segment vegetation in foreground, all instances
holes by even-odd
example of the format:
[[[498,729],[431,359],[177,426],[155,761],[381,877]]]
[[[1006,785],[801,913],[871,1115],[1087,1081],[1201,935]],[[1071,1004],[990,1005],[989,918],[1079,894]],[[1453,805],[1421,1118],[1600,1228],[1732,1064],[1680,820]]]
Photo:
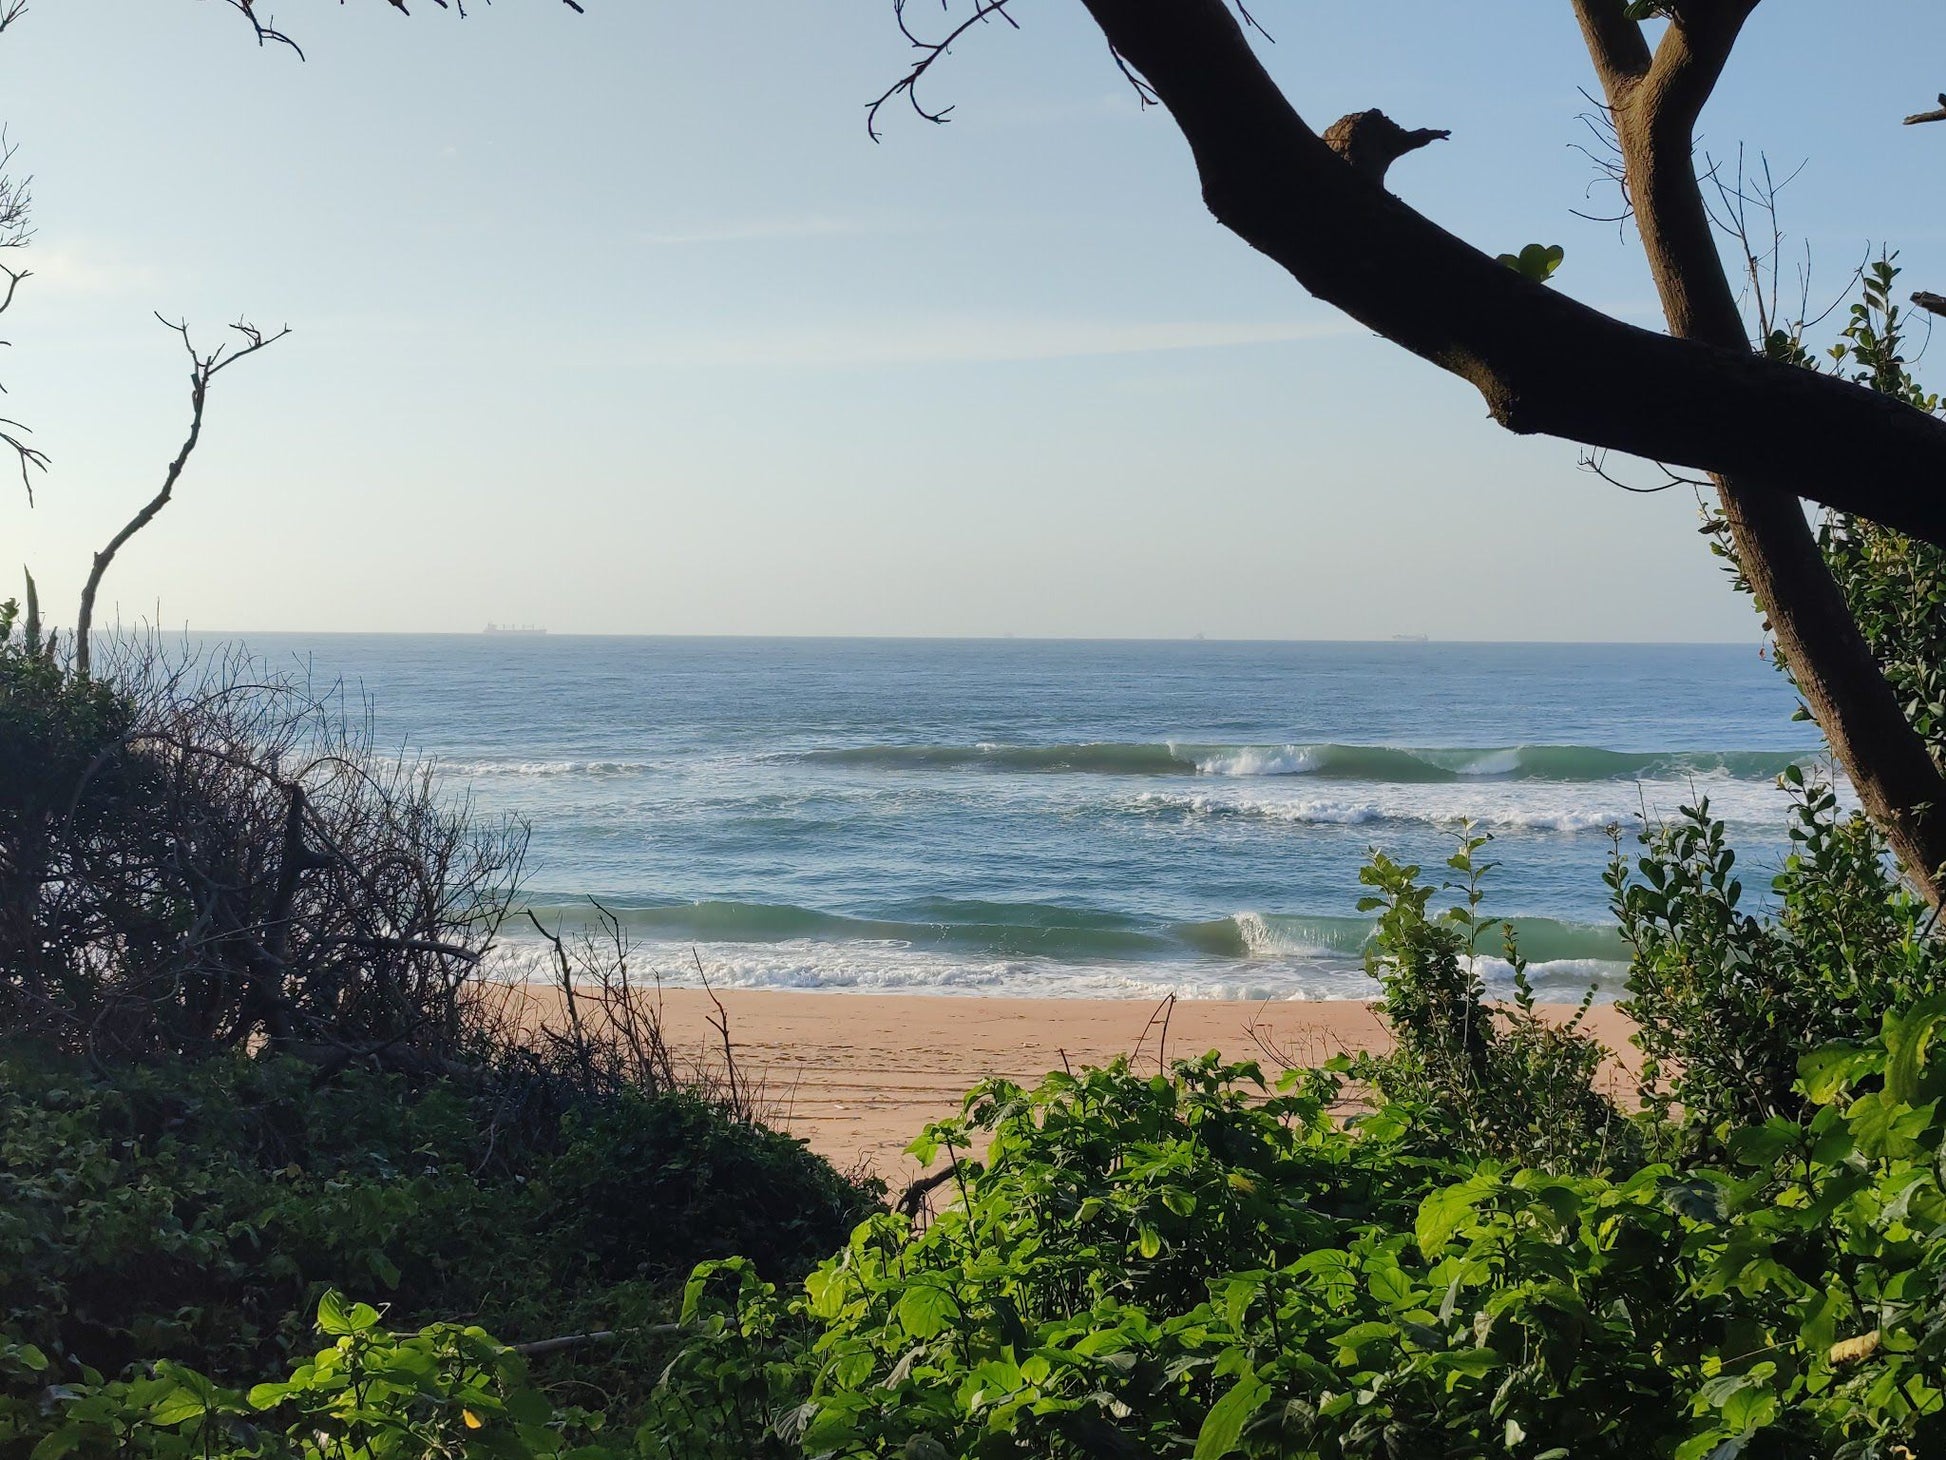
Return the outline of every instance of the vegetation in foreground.
[[[1935,973],[1923,909],[1889,878],[1875,842],[1807,787],[1798,852],[1779,880],[1774,915],[1747,916],[1705,810],[1663,830],[1613,875],[1637,951],[1635,1003],[1681,1065],[1668,1102],[1624,1114],[1590,1089],[1591,1046],[1526,1009],[1487,1006],[1474,952],[1502,933],[1482,912],[1480,843],[1455,853],[1456,905],[1439,912],[1416,870],[1379,861],[1366,873],[1381,917],[1373,961],[1400,1051],[1281,1077],[1207,1057],[1152,1074],[1123,1065],[973,1091],[962,1118],[929,1129],[915,1149],[954,1163],[936,1216],[877,1211],[834,1239],[856,1197],[796,1144],[724,1122],[680,1094],[623,1101],[519,1135],[452,1084],[246,1058],[103,1075],[15,1059],[6,1083],[6,1445],[49,1455],[1117,1456],[1892,1456],[1932,1454],[1946,1437],[1946,1191],[1941,1187],[1946,999],[1917,997]],[[1782,1093],[1756,1079],[1799,1041],[1807,1018],[1831,1033]],[[1760,996],[1774,1017],[1732,1045],[1720,1036]],[[1362,1114],[1337,1115],[1352,1077],[1376,1092]],[[577,1340],[524,1355],[489,1334]]]
[[[527,1030],[479,999],[478,955],[513,895],[516,829],[476,829],[413,768],[379,777],[289,688],[184,692],[179,675],[76,675],[0,613],[0,995],[15,1047],[0,1069],[0,1450],[34,1455],[676,1457],[1451,1457],[1910,1460],[1946,1449],[1946,1007],[1934,911],[1897,877],[1877,830],[1813,779],[1793,775],[1792,853],[1764,900],[1747,899],[1724,828],[1702,800],[1615,857],[1608,884],[1632,956],[1626,1006],[1640,1027],[1648,1101],[1621,1109],[1599,1087],[1600,1049],[1537,1011],[1516,941],[1486,910],[1487,841],[1463,839],[1440,887],[1379,854],[1363,875],[1377,928],[1368,956],[1398,1048],[1277,1076],[1208,1058],[1149,1073],[1126,1065],[982,1087],[913,1149],[946,1165],[939,1208],[874,1209],[878,1194],[761,1127],[735,1077],[700,1090],[667,1051],[621,945],[557,948],[568,1026]],[[1907,714],[1932,747],[1941,552],[1847,518],[1823,539],[1871,649],[1915,698]],[[1874,274],[1846,342],[1897,356],[1887,274]],[[1482,954],[1512,966],[1514,1003],[1487,1002]]]

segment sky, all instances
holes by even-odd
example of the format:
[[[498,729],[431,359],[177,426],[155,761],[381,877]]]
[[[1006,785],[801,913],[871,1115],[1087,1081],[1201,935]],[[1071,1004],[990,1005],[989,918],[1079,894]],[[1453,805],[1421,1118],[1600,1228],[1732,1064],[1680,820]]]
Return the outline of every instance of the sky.
[[[29,424],[53,463],[35,495],[0,489],[0,560],[31,564],[52,619],[67,622],[90,556],[156,487],[188,420],[182,345],[151,314],[186,319],[204,343],[240,316],[294,333],[216,382],[205,437],[171,505],[114,563],[97,615],[196,629],[475,631],[489,620],[542,623],[555,632],[1333,638],[1756,640],[1756,622],[1699,539],[1692,495],[1630,496],[1578,469],[1575,446],[1500,432],[1471,389],[1339,316],[1210,220],[1167,114],[1141,110],[1076,0],[1018,0],[1019,31],[986,26],[935,73],[927,99],[955,109],[944,127],[890,107],[874,144],[863,109],[907,64],[888,0],[587,0],[583,16],[545,0],[400,15],[378,0],[284,0],[275,15],[308,54],[258,49],[235,12],[212,0],[39,3],[0,40],[0,110],[37,200],[30,278],[5,322],[4,413]],[[1562,243],[1561,289],[1644,325],[1659,319],[1633,236],[1573,214],[1613,210],[1585,155],[1588,67],[1566,0],[1267,0],[1262,55],[1314,126],[1368,105],[1455,136],[1394,168],[1395,191],[1484,249]],[[1946,7],[1905,0],[1769,0],[1702,124],[1711,156],[1764,153],[1786,174],[1785,221],[1825,301],[1872,245],[1899,247],[1913,287],[1946,288],[1945,136],[1897,124],[1946,84]]]

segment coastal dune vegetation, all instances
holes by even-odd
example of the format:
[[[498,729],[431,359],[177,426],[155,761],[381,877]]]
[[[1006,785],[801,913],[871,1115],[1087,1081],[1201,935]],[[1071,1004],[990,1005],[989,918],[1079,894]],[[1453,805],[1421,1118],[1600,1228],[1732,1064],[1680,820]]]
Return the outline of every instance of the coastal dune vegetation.
[[[1946,1452],[1946,1016],[1938,917],[1946,895],[1946,516],[1925,489],[1946,461],[1940,402],[1911,377],[1894,259],[1869,264],[1834,340],[1766,309],[1754,347],[1704,218],[1690,152],[1695,116],[1755,4],[1576,3],[1671,334],[1632,330],[1548,291],[1559,250],[1478,255],[1383,190],[1390,163],[1438,139],[1364,112],[1315,134],[1255,65],[1239,18],[1218,0],[1086,0],[1132,80],[1189,135],[1217,215],[1319,294],[1482,389],[1501,424],[1669,460],[1715,495],[1704,525],[1864,808],[1849,812],[1825,778],[1788,766],[1791,852],[1766,887],[1751,887],[1706,797],[1616,845],[1606,887],[1625,953],[1640,1089],[1612,1095],[1582,1016],[1536,1002],[1515,926],[1492,912],[1492,841],[1467,831],[1432,870],[1374,853],[1361,878],[1368,972],[1394,1047],[1321,1062],[1127,1061],[981,1085],[911,1146],[931,1173],[898,1194],[776,1132],[723,1013],[714,1052],[672,1050],[618,922],[575,942],[542,925],[560,995],[540,1017],[489,976],[486,956],[519,905],[523,828],[482,819],[429,765],[378,757],[354,707],[241,659],[197,660],[89,630],[93,590],[126,532],[96,561],[78,635],[48,632],[32,593],[0,610],[0,1454],[58,1457],[841,1457],[1216,1460],[1229,1456],[1912,1460]],[[886,95],[913,101],[952,43],[1007,2],[986,0]],[[144,523],[166,504],[196,436],[215,359],[193,352],[195,429]],[[1484,958],[1512,968],[1513,1000],[1488,1000]],[[247,0],[234,3],[263,40],[285,39]]]

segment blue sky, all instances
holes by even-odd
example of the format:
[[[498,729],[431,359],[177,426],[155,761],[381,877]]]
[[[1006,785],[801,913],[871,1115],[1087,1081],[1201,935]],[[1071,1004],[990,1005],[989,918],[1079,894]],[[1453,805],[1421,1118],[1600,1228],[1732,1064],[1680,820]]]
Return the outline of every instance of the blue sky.
[[[408,21],[381,4],[286,0],[276,14],[310,56],[257,50],[234,14],[209,0],[40,4],[0,42],[7,123],[35,180],[39,231],[0,380],[55,462],[31,512],[17,491],[0,493],[1,556],[33,564],[56,617],[67,617],[89,554],[155,486],[185,421],[179,345],[149,315],[186,316],[206,339],[240,313],[295,333],[218,384],[206,442],[172,507],[122,555],[103,595],[126,615],[203,628],[465,630],[499,618],[582,632],[1521,638],[1755,639],[1754,620],[1704,551],[1687,496],[1630,497],[1577,470],[1573,446],[1505,436],[1469,389],[1346,322],[1210,221],[1167,116],[1138,109],[1075,0],[1019,0],[1020,32],[990,27],[939,72],[930,96],[957,108],[944,128],[889,110],[882,144],[867,140],[862,108],[905,64],[888,3],[590,1],[582,17],[549,0],[503,0],[463,21],[423,4]],[[1657,318],[1633,239],[1570,212],[1609,203],[1578,151],[1589,74],[1567,3],[1283,3],[1259,11],[1278,42],[1263,53],[1314,125],[1369,104],[1456,137],[1394,170],[1401,194],[1482,247],[1564,243],[1562,289],[1646,324]],[[1827,295],[1875,241],[1901,247],[1914,286],[1946,288],[1945,137],[1896,125],[1946,83],[1946,6],[1770,0],[1703,126],[1715,155],[1745,143],[1802,174],[1785,199]]]

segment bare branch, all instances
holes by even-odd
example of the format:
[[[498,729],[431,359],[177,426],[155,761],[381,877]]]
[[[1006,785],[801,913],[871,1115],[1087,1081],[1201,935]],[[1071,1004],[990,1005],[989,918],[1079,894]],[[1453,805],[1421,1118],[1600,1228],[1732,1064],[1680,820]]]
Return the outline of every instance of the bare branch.
[[[1654,485],[1644,486],[1631,483],[1612,472],[1607,465],[1608,452],[1594,451],[1585,453],[1579,458],[1578,466],[1616,488],[1632,494],[1653,495],[1678,487],[1687,487],[1698,490],[1714,490],[1715,483],[1706,478],[1679,473],[1660,461],[1652,464],[1664,479]]]
[[[230,326],[243,340],[240,348],[228,340],[206,355],[198,353],[185,322],[172,323],[158,314],[157,319],[179,335],[191,362],[190,386],[191,422],[184,443],[166,470],[162,487],[95,556],[83,590],[74,631],[75,672],[85,676],[89,671],[92,615],[100,582],[120,549],[170,502],[174,489],[201,437],[209,386],[219,373],[289,334],[288,325],[269,335],[244,320]]]
[[[302,61],[305,52],[292,37],[278,28],[273,18],[259,11],[258,0],[224,0],[244,17],[252,27],[260,46],[281,45],[291,49]],[[451,9],[463,19],[466,15],[465,0],[432,0],[441,9]],[[386,0],[402,16],[410,13],[404,0]],[[575,13],[586,13],[580,0],[562,0]],[[20,9],[24,9],[24,0],[14,0]],[[4,29],[4,22],[0,22],[0,29]]]
[[[1946,296],[1926,291],[1919,291],[1910,296],[1912,303],[1919,308],[1936,315],[1946,316]]]
[[[878,118],[885,105],[903,94],[918,116],[937,125],[948,121],[951,105],[933,110],[920,100],[918,85],[934,65],[943,59],[957,41],[976,26],[998,19],[1015,29],[1020,28],[1007,9],[1012,0],[978,0],[969,16],[952,27],[938,40],[926,40],[913,30],[907,19],[908,0],[894,0],[895,18],[902,34],[920,54],[908,71],[869,104],[867,112],[868,135],[875,141],[880,140]]]
[[[50,464],[46,453],[26,443],[21,437],[30,433],[30,428],[10,418],[0,418],[0,445],[13,452],[19,468],[22,485],[31,507],[35,501],[31,473],[35,471],[45,472]]]
[[[1909,115],[1904,120],[1904,125],[1908,126],[1942,121],[1946,121],[1946,93],[1941,93],[1938,98],[1939,106],[1936,110]]]

